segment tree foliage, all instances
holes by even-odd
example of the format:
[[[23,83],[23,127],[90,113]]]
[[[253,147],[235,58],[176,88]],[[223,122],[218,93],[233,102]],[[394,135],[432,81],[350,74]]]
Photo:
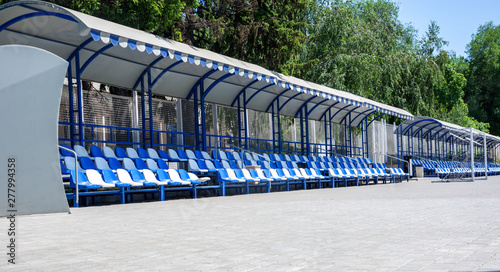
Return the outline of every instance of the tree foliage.
[[[479,27],[477,33],[472,37],[472,41],[467,45],[468,59],[469,62],[468,81],[466,89],[466,99],[472,116],[483,122],[489,122],[491,125],[491,131],[496,135],[500,135],[500,99],[499,95],[500,85],[500,25],[494,25],[493,22],[489,22]]]

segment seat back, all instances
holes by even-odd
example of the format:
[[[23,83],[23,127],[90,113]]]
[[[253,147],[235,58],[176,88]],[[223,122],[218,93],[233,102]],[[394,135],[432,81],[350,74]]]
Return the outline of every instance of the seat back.
[[[127,158],[123,158],[123,168],[127,170],[131,170],[133,169],[137,170],[137,168],[133,161],[131,159]]]
[[[103,158],[105,157],[103,152],[100,147],[96,146],[97,145],[92,145],[90,148],[91,156],[95,158],[99,157]]]
[[[149,158],[156,160],[161,159],[158,153],[155,149],[151,148],[148,148],[147,151]]]
[[[139,158],[139,156],[137,152],[134,148],[128,147],[126,148],[127,156],[131,159],[135,159]]]
[[[200,152],[202,151],[196,150],[195,149],[194,153],[197,159],[204,159],[203,154]]]
[[[191,159],[196,160],[197,158],[197,157],[193,151],[188,149],[185,152],[186,155],[188,159]],[[181,154],[178,152],[180,158],[182,158]]]
[[[78,175],[78,185],[81,186],[85,187],[89,185],[91,183],[89,183],[86,175],[81,171],[70,170],[70,186],[74,188],[75,186],[76,188],[76,175]]]
[[[128,171],[124,169],[118,169],[116,170],[116,174],[117,176],[119,181],[123,183],[129,183],[129,184],[134,182],[131,177]]]
[[[238,179],[234,170],[230,168],[226,168],[225,170],[228,176],[228,178],[236,180],[238,180]]]
[[[221,162],[224,169],[225,167],[227,169],[228,168],[232,168],[229,163],[228,161],[223,161]]]
[[[137,148],[137,152],[140,158],[150,158],[149,153],[149,152],[142,148]]]
[[[203,159],[199,159],[197,160],[198,166],[199,168],[203,170],[208,170],[208,167],[206,163]]]
[[[88,157],[81,157],[80,160],[80,164],[83,169],[87,170],[91,169],[92,170],[97,170],[97,169],[93,161]]]
[[[205,163],[207,167],[207,169],[211,170],[215,170],[217,169],[213,163],[212,161],[206,160]]]
[[[188,162],[188,170],[191,171],[200,171],[200,169],[196,160],[194,159],[189,159]]]
[[[179,161],[180,159],[180,157],[178,155],[177,151],[176,151],[173,149],[168,149],[167,153],[170,160],[175,161]],[[160,155],[161,157],[161,152]]]
[[[241,154],[235,151],[233,151],[232,154],[234,158],[234,160],[242,160],[242,157],[239,155]]]
[[[129,169],[130,177],[131,175],[133,181],[136,182],[142,183],[146,182],[146,181],[143,174],[138,170],[136,169],[131,169],[130,171]]]
[[[191,179],[187,171],[183,169],[178,169],[178,172],[180,177],[183,181],[187,181],[190,182],[191,180]]]
[[[104,156],[107,158],[116,158],[114,159],[118,158],[113,150],[109,147],[105,146],[106,147],[103,147]]]
[[[185,151],[181,149],[177,149],[177,153],[179,158],[182,159],[186,160],[190,158],[188,157],[186,152]]]
[[[64,164],[66,165],[67,169],[71,170],[75,170],[84,171],[81,166],[79,162],[77,160],[76,164],[78,169],[75,169],[75,158],[73,157],[64,157]]]
[[[128,158],[128,155],[124,149],[118,146],[116,146],[115,149],[115,153],[118,158]]]
[[[242,169],[233,169],[234,172],[237,178],[240,179],[246,180],[246,179],[243,174]]]
[[[119,161],[115,158],[108,158],[108,162],[109,166],[112,170],[123,169],[123,167]]]
[[[149,169],[147,165],[144,160],[140,159],[141,158],[137,158],[135,159],[134,160],[135,164],[137,169],[141,170],[145,169]]]
[[[156,171],[159,169],[158,164],[152,159],[148,159],[150,158],[146,159],[147,168],[151,170]]]
[[[216,169],[222,169],[224,168],[219,160],[214,160],[213,162]]]
[[[261,179],[255,169],[248,169],[249,172],[251,177],[255,179]]]
[[[85,174],[89,183],[94,184],[100,185],[104,187],[111,187],[110,184],[105,183],[101,175],[97,170],[90,169],[85,171]]]
[[[226,151],[225,153],[227,161],[228,160],[235,160],[235,159],[232,152],[230,151]],[[220,153],[222,159],[223,156],[222,153],[221,155]],[[222,150],[221,152],[223,152]]]
[[[105,170],[102,170],[102,174],[104,182],[108,183],[113,184],[119,183],[119,181],[115,174],[112,170],[107,169],[103,169]]]
[[[163,160],[161,160],[161,159],[157,161],[158,168],[163,169],[169,169],[169,167],[167,163]]]
[[[77,155],[79,158],[84,157],[90,157],[90,156],[87,151],[83,146],[76,144],[73,146],[73,150],[77,153]]]
[[[74,154],[71,152],[61,148],[59,148],[59,152],[62,157],[74,157]],[[71,146],[64,144],[59,145],[68,149],[72,150],[74,149],[70,147]]]
[[[157,172],[158,179],[161,181],[171,181],[169,174],[163,169],[159,169]]]
[[[210,154],[204,151],[201,151],[201,153],[203,157],[203,159],[212,161],[213,160],[211,156],[209,155]]]
[[[182,182],[182,180],[179,174],[179,172],[178,172],[174,169],[168,169],[167,172],[171,180],[175,182]]]
[[[255,179],[251,176],[250,172],[246,169],[241,169],[241,173],[242,172],[244,178],[248,180],[252,180]]]
[[[149,182],[158,184],[160,182],[156,177],[154,173],[150,170],[148,169],[144,169],[142,173],[146,181]]]

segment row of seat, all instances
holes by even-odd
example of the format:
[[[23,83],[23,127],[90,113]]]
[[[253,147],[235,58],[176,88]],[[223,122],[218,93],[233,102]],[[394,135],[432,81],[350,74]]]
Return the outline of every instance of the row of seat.
[[[424,174],[428,176],[437,176],[441,178],[461,176],[471,176],[472,174],[471,163],[469,162],[443,161],[437,160],[413,160],[413,165],[422,166],[424,170]],[[474,163],[475,176],[483,176],[487,173],[489,175],[500,175],[500,168],[498,164],[490,163],[485,168],[485,164],[481,162]]]

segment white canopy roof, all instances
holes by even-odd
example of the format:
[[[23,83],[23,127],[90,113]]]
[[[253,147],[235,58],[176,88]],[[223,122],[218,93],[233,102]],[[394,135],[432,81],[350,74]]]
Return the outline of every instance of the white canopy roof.
[[[174,41],[42,1],[16,1],[0,6],[0,44],[26,44],[47,50],[65,59],[70,59],[80,47],[79,62],[84,69],[81,75],[81,79],[103,83],[129,89],[140,89],[139,82],[144,76],[146,71],[150,66],[154,85],[151,91],[155,94],[188,99],[191,90],[200,79],[206,77],[204,84],[205,89],[214,84],[206,97],[205,101],[234,107],[239,92],[246,87],[247,108],[259,111],[270,111],[270,103],[277,100],[281,108],[280,115],[296,116],[298,111],[304,104],[308,108],[309,119],[324,120],[326,111],[331,110],[332,122],[340,123],[351,113],[352,126],[356,126],[368,115],[374,112],[379,112],[405,119],[413,119],[413,115],[404,110],[363,98],[359,96],[277,73],[256,65]],[[71,66],[75,72],[75,63]]]

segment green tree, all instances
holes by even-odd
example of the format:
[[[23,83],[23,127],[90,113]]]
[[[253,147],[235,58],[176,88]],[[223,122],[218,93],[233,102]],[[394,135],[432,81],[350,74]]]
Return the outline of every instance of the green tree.
[[[473,35],[472,40],[467,46],[468,58],[470,67],[469,71],[468,82],[466,89],[466,100],[472,116],[476,117],[479,121],[491,123],[491,132],[496,135],[500,135],[500,99],[498,92],[500,89],[500,25],[494,25],[493,22],[489,22],[479,27],[477,33]]]

